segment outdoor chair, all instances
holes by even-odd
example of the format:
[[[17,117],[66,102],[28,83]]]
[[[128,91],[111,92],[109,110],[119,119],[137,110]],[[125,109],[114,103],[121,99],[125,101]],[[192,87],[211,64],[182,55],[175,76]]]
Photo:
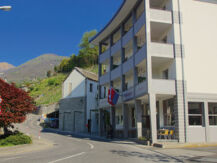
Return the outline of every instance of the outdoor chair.
[[[169,135],[169,130],[167,129],[162,129],[164,130],[160,130],[159,135],[159,136],[161,140],[163,136],[164,139],[168,139]]]

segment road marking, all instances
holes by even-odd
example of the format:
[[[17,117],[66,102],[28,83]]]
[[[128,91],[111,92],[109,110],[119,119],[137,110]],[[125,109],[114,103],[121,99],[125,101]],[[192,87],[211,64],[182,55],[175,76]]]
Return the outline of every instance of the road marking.
[[[94,147],[94,145],[90,143],[87,143],[90,147],[92,150]]]
[[[62,158],[54,161],[48,162],[50,163],[54,163],[68,159],[72,158],[83,155],[84,154],[86,153],[84,152],[82,152],[68,157]]]
[[[7,158],[2,161],[4,161],[15,160],[13,159],[23,158],[21,157],[10,157],[12,158]]]

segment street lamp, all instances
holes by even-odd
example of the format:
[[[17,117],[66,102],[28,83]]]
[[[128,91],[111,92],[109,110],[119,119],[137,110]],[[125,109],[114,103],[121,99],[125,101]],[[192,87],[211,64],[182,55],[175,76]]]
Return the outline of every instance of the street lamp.
[[[12,7],[10,6],[0,6],[0,10],[9,11],[10,11]]]

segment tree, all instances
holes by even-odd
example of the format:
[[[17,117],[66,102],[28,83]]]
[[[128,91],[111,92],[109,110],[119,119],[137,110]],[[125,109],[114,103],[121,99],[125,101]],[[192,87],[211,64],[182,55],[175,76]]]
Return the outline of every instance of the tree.
[[[53,69],[57,72],[62,72],[64,73],[71,72],[74,67],[79,67],[84,68],[92,66],[98,64],[98,46],[97,46],[90,44],[89,40],[94,36],[96,35],[97,31],[95,30],[92,31],[84,33],[82,37],[81,42],[79,45],[80,50],[79,51],[78,55],[73,54],[69,59],[63,59],[59,66],[58,66]]]
[[[2,114],[0,116],[0,127],[3,127],[6,132],[7,132],[8,127],[13,127],[13,124],[16,123],[21,123],[25,121],[26,117],[27,114],[32,112],[36,110],[33,99],[24,91],[22,89],[16,88],[14,84],[10,84],[0,79],[0,96],[2,97],[3,101],[1,105],[2,110]]]

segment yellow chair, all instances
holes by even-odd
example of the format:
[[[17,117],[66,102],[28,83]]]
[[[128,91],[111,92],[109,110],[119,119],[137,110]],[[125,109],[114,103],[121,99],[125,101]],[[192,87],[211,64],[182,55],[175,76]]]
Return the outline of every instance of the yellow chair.
[[[169,137],[170,139],[174,138],[174,130],[170,130],[169,133]]]
[[[167,129],[163,129],[162,131],[161,129],[159,135],[161,140],[162,137],[164,137],[165,140],[167,138],[168,140],[169,134],[169,130]]]

